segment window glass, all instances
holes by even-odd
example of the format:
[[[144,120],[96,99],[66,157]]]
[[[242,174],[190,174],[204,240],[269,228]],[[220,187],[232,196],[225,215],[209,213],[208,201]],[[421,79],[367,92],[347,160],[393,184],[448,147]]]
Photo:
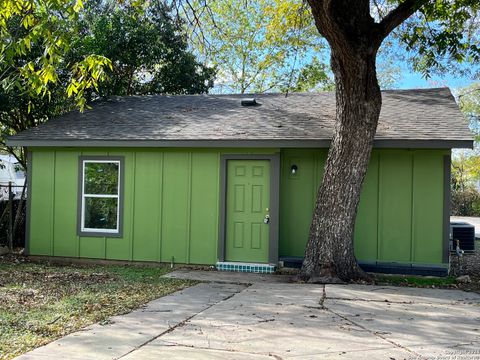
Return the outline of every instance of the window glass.
[[[107,233],[119,233],[119,227],[120,167],[120,161],[100,160],[83,160],[82,165],[83,173],[82,182],[82,209],[81,228],[82,232]]]
[[[107,162],[103,163],[85,162],[84,168],[85,178],[84,176],[85,188],[85,194],[118,194],[118,175],[119,163],[115,163]]]
[[[85,228],[96,229],[117,229],[118,198],[108,198],[86,197],[85,202]]]

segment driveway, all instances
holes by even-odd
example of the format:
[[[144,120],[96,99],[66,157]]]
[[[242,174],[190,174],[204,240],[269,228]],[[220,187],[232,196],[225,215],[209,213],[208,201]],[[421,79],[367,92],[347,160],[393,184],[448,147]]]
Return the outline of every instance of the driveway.
[[[480,295],[456,290],[423,289],[354,285],[313,285],[288,283],[286,277],[233,273],[176,271],[169,276],[214,281],[203,283],[151,302],[144,307],[126,315],[114,317],[105,325],[94,325],[24,355],[21,359],[242,359],[412,359],[420,358],[443,359],[480,359]]]

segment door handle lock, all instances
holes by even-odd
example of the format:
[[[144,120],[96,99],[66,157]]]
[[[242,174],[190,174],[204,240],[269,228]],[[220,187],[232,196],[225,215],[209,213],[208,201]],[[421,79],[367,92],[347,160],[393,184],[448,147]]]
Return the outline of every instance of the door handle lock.
[[[270,218],[271,217],[267,214],[266,216],[265,214],[264,221],[263,219],[264,224],[269,224]]]

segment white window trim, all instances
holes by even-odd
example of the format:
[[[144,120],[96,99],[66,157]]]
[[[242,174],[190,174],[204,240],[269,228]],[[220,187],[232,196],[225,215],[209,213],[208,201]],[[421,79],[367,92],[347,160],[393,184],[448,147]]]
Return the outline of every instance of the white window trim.
[[[82,173],[81,175],[82,179],[81,208],[81,232],[90,233],[97,233],[120,234],[120,200],[121,178],[121,167],[122,165],[120,160],[97,160],[84,159],[82,162]],[[85,194],[85,165],[88,163],[113,163],[118,164],[117,181],[117,194],[115,195],[111,194],[107,195],[101,194]],[[85,227],[85,200],[87,197],[94,198],[117,198],[117,210],[116,229],[93,228],[89,228]]]

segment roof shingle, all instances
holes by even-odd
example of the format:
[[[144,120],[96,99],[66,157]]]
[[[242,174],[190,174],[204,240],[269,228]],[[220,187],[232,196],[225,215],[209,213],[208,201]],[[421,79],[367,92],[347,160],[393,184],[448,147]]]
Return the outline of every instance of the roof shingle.
[[[335,116],[335,93],[294,93],[286,97],[282,94],[264,94],[255,96],[260,106],[241,106],[242,95],[196,95],[174,96],[162,95],[119,97],[93,104],[93,109],[81,113],[74,111],[9,138],[10,145],[27,145],[33,140],[55,141],[82,140],[90,141],[169,140],[331,140]],[[397,90],[383,91],[383,104],[376,136],[376,140],[453,140],[472,141],[472,134],[448,87],[436,89]]]

